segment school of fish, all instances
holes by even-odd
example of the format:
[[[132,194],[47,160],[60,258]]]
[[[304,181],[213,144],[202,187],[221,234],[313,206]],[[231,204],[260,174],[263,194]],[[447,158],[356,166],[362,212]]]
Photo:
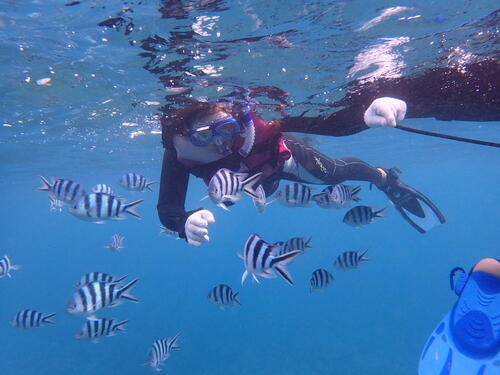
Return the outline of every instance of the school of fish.
[[[126,332],[125,326],[129,321],[106,317],[97,317],[96,315],[127,302],[138,303],[138,299],[130,293],[138,278],[126,282],[128,275],[117,277],[108,273],[95,271],[84,274],[74,285],[75,290],[67,304],[66,313],[84,319],[80,329],[74,337],[97,343],[102,339]],[[69,179],[60,178],[49,180],[40,175],[43,186],[37,189],[48,193],[51,211],[67,211],[81,220],[102,224],[109,220],[123,220],[128,215],[141,218],[135,209],[144,199],[137,200],[127,203],[125,199],[117,195],[109,184],[102,183],[96,184],[88,191],[79,183]],[[242,259],[244,269],[241,278],[242,285],[249,275],[255,282],[260,283],[259,277],[267,279],[281,277],[288,285],[295,285],[288,267],[298,256],[310,252],[312,237],[294,237],[274,242],[265,241],[260,235],[253,233],[246,239],[238,256]],[[301,183],[295,182],[285,185],[275,192],[275,201],[288,208],[311,207],[312,202],[325,209],[338,209],[349,208],[342,221],[350,226],[359,227],[373,223],[375,218],[382,217],[383,210],[368,206],[351,206],[352,202],[359,202],[360,187],[340,184],[328,186],[319,193],[313,194],[313,188]],[[208,196],[213,203],[226,210],[242,198],[242,191],[250,196],[258,213],[263,213],[269,204],[264,187],[260,184],[261,174],[236,173],[226,169],[219,169],[208,183]],[[152,343],[148,352],[146,364],[155,370],[160,371],[171,354],[181,348],[177,343],[181,333],[172,336],[160,338]],[[15,328],[30,329],[53,325],[56,313],[47,313],[25,308],[15,314],[10,322]],[[226,284],[218,284],[208,291],[207,301],[221,309],[240,306],[239,293]],[[366,254],[368,250],[360,251],[344,251],[337,255],[332,264],[334,269],[344,271],[358,268],[362,262],[368,261]],[[126,173],[119,178],[118,183],[124,190],[132,192],[152,191],[151,186],[156,183],[137,173]],[[323,267],[312,271],[309,283],[309,292],[328,288],[335,279],[332,273]],[[7,254],[0,258],[0,279],[6,277],[11,278],[13,272],[22,268],[18,265],[14,265]],[[125,236],[114,233],[105,247],[115,254],[124,248]],[[178,234],[160,225],[160,233],[172,237],[179,238]]]

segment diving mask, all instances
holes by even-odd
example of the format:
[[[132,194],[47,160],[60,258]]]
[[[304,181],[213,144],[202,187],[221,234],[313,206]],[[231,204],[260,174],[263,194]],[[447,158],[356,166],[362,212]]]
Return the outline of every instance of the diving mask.
[[[205,147],[213,143],[221,143],[221,139],[230,139],[237,135],[241,134],[241,128],[239,122],[231,116],[230,118],[224,119],[203,125],[189,131],[188,135],[192,144],[199,147]]]

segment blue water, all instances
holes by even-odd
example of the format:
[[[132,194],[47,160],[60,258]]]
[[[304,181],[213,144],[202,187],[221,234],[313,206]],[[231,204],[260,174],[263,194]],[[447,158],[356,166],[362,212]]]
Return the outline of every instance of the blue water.
[[[175,8],[172,2],[83,1],[70,7],[59,1],[3,1],[0,5],[0,34],[1,100],[0,255],[7,254],[23,268],[0,281],[0,374],[141,374],[153,371],[143,365],[152,340],[181,333],[179,344],[183,348],[166,361],[168,374],[416,374],[419,356],[429,333],[456,300],[448,285],[448,271],[457,264],[467,269],[482,257],[498,255],[500,156],[494,149],[409,134],[390,129],[368,131],[344,138],[313,137],[316,147],[332,157],[356,156],[374,165],[399,166],[403,180],[427,194],[445,214],[447,223],[422,236],[404,222],[392,207],[377,223],[357,230],[341,223],[343,212],[315,208],[290,210],[273,202],[262,216],[256,213],[248,197],[226,212],[207,202],[199,203],[206,190],[201,181],[191,178],[186,208],[193,209],[203,205],[214,212],[217,221],[210,229],[211,242],[197,249],[182,241],[160,235],[156,207],[158,184],[153,192],[131,193],[119,189],[117,182],[121,174],[134,171],[158,182],[162,156],[157,115],[158,106],[179,104],[179,97],[172,97],[172,86],[193,89],[188,95],[213,100],[237,87],[276,86],[290,93],[291,113],[325,110],[318,105],[340,99],[346,82],[389,65],[386,75],[414,73],[444,60],[457,66],[475,56],[494,57],[493,29],[481,26],[495,9],[491,1],[440,3],[417,1],[410,5],[384,1],[362,2],[299,1],[181,2]],[[94,343],[73,338],[84,321],[63,312],[81,274],[99,271],[141,279],[132,291],[141,301],[102,311],[100,316],[131,320],[126,333]],[[98,225],[81,221],[66,212],[50,212],[46,193],[36,191],[39,175],[74,179],[87,187],[107,182],[129,200],[146,199],[138,208],[143,220],[132,218]],[[249,234],[255,232],[272,242],[296,236],[312,237],[313,249],[289,267],[296,285],[291,287],[278,278],[240,285],[243,263],[237,256]],[[405,120],[403,125],[500,142],[500,123],[442,122],[432,119]],[[7,324],[15,313],[26,308],[57,313],[55,326],[23,331]],[[224,282],[240,292],[241,307],[221,311],[205,299],[211,287]],[[388,38],[394,42],[387,59],[349,76],[355,58],[367,47],[385,46]],[[333,260],[341,251],[368,249],[370,260],[359,269],[341,274],[332,268]],[[318,267],[329,269],[336,279],[329,289],[309,294],[309,277]],[[361,201],[380,208],[388,204],[384,195],[362,183]],[[125,236],[125,249],[115,255],[104,247],[115,232]],[[124,21],[117,30],[97,25],[122,11]],[[410,7],[373,24],[366,24],[389,7]],[[153,58],[145,55],[144,42],[149,37],[159,37]],[[283,47],[273,42],[276,34],[285,36],[290,45]],[[35,84],[41,78],[52,78],[51,86]],[[205,27],[186,38],[198,21]],[[262,115],[267,118],[278,115],[269,110]]]

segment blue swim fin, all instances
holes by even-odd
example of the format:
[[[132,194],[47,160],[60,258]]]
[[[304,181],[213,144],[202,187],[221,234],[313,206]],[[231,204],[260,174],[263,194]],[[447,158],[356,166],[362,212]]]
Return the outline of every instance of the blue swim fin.
[[[489,375],[500,374],[500,277],[487,273],[478,271],[470,274],[457,302],[452,309],[438,325],[428,340],[421,355],[419,366],[419,375]]]

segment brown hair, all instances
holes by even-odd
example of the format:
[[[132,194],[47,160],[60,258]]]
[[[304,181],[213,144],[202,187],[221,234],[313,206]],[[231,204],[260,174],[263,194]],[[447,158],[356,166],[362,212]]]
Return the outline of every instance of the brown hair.
[[[234,105],[227,103],[200,102],[177,110],[170,116],[162,116],[161,120],[162,128],[162,132],[167,132],[173,134],[179,134],[188,130],[192,123],[203,117],[222,111],[229,113],[234,117],[238,117],[240,113],[240,108],[238,105]]]
[[[241,106],[236,104],[226,103],[203,102],[200,102],[181,108],[168,115],[164,112],[161,117],[162,135],[162,142],[165,147],[171,143],[173,135],[185,133],[189,128],[193,122],[205,116],[213,114],[220,111],[226,112],[232,115],[233,117],[238,118],[241,112]]]

